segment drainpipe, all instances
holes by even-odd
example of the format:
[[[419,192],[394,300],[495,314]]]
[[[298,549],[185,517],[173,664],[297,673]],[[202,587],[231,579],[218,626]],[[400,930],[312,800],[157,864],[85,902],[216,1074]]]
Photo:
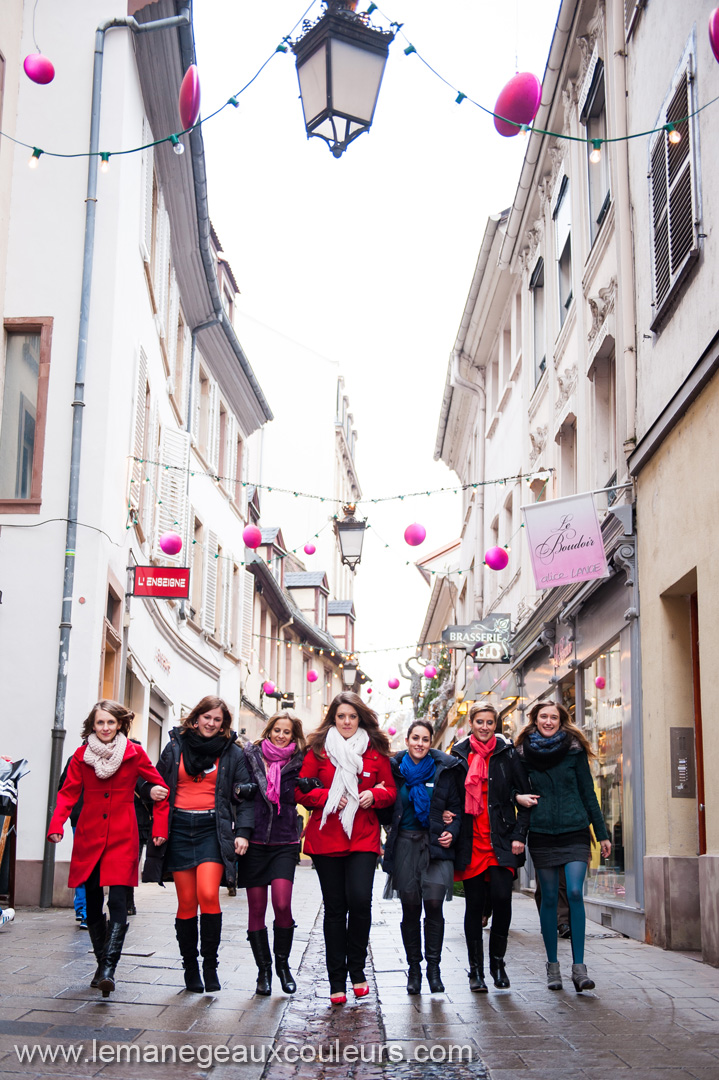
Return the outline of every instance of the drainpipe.
[[[478,448],[477,475],[481,484],[476,490],[475,571],[475,589],[474,600],[477,617],[481,619],[483,614],[483,592],[484,578],[483,563],[484,519],[484,487],[480,481],[484,481],[485,458],[486,394],[485,389],[485,368],[477,368],[479,382],[475,383],[469,382],[460,375],[461,352],[455,350],[452,357],[451,386],[464,390],[472,394],[477,398],[478,408],[477,428],[479,433]]]
[[[89,330],[97,195],[97,179],[99,159],[99,134],[105,35],[109,29],[125,28],[137,33],[190,25],[190,2],[182,4],[180,15],[142,24],[130,16],[108,19],[96,28],[91,107],[91,114],[83,262],[73,412],[68,504],[58,668],[50,766],[46,823],[48,827],[54,809],[61,771],[65,730],[64,726],[75,564],[80,476],[85,379]],[[46,840],[43,861],[40,907],[51,906],[54,882],[55,846]]]

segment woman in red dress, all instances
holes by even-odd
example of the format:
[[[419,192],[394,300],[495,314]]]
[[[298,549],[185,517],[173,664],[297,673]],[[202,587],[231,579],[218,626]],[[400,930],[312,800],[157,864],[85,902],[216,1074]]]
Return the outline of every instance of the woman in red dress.
[[[126,738],[135,714],[117,702],[102,699],[93,707],[83,725],[82,736],[87,742],[77,749],[70,760],[66,780],[59,792],[55,809],[48,830],[48,840],[58,844],[62,838],[64,825],[78,799],[83,795],[83,806],[76,828],[68,882],[70,889],[85,884],[88,929],[98,964],[91,986],[99,988],[105,998],[115,989],[114,977],[127,930],[127,887],[138,885],[139,842],[134,802],[135,785],[140,777],[151,784],[150,794],[155,804],[152,833],[154,845],[163,844],[168,834],[167,789],[142,747]],[[108,887],[109,925],[103,913],[104,886]]]
[[[391,770],[389,740],[379,727],[376,715],[355,693],[343,692],[334,698],[320,727],[308,736],[308,748],[296,790],[297,801],[312,811],[305,834],[304,851],[311,856],[319,877],[324,903],[324,933],[331,1002],[338,1005],[346,1003],[346,979],[349,972],[355,997],[363,997],[369,992],[364,969],[370,932],[372,888],[380,845],[380,829],[375,810],[394,804],[396,789]]]

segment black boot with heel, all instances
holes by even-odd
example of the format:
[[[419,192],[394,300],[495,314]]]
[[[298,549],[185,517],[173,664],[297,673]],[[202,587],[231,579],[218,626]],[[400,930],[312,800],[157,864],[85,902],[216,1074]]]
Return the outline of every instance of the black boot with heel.
[[[421,941],[421,928],[419,918],[417,921],[409,923],[405,921],[401,922],[400,927],[408,966],[407,995],[417,995],[421,993],[422,974],[421,969],[422,952]]]
[[[203,971],[204,987],[206,992],[217,992],[222,989],[217,975],[218,961],[218,952],[221,939],[222,913],[200,913],[200,950],[203,960]]]
[[[189,991],[195,993],[203,993],[205,988],[200,975],[198,959],[198,923],[197,916],[186,919],[175,918],[175,925],[176,935],[183,962],[185,987]]]
[[[270,950],[267,928],[254,931],[248,931],[247,936],[258,971],[256,994],[260,996],[271,996],[272,968],[272,956]]]
[[[276,923],[273,923],[274,938],[273,947],[275,958],[275,970],[280,980],[283,992],[293,995],[297,989],[296,983],[289,968],[289,957],[292,946],[295,924],[288,927],[278,927]]]

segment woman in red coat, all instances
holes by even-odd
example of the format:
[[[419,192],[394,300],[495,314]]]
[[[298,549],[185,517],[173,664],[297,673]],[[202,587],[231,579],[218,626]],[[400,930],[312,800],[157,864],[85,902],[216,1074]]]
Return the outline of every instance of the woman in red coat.
[[[98,964],[91,986],[100,988],[105,998],[115,989],[114,976],[127,930],[127,886],[138,885],[139,842],[134,802],[135,787],[139,776],[153,784],[150,794],[156,804],[153,816],[153,841],[157,846],[166,840],[168,812],[167,788],[141,746],[126,739],[135,714],[116,701],[102,700],[93,707],[83,725],[82,736],[86,743],[79,747],[70,760],[66,779],[58,795],[56,807],[48,829],[48,840],[58,844],[62,838],[64,825],[79,797],[83,795],[83,806],[76,829],[68,883],[70,889],[85,883],[88,929]],[[108,886],[109,926],[103,913],[104,886]]]
[[[395,802],[396,789],[391,770],[388,737],[380,730],[376,715],[355,693],[343,692],[334,698],[320,727],[308,737],[309,750],[304,760],[296,792],[297,801],[312,811],[305,834],[304,852],[311,855],[320,881],[324,904],[324,932],[331,1001],[334,1005],[346,1003],[346,980],[348,972],[357,998],[369,992],[364,970],[370,931],[372,889],[380,842],[380,826],[375,811]]]

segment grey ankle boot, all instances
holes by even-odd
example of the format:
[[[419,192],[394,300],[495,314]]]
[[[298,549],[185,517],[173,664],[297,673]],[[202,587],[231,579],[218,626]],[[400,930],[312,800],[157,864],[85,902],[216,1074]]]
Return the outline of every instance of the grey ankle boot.
[[[587,990],[591,990],[595,988],[595,982],[588,976],[586,964],[572,964],[572,979],[575,989],[578,993]]]
[[[548,989],[553,990],[562,990],[562,982],[559,962],[546,962],[547,984]]]

